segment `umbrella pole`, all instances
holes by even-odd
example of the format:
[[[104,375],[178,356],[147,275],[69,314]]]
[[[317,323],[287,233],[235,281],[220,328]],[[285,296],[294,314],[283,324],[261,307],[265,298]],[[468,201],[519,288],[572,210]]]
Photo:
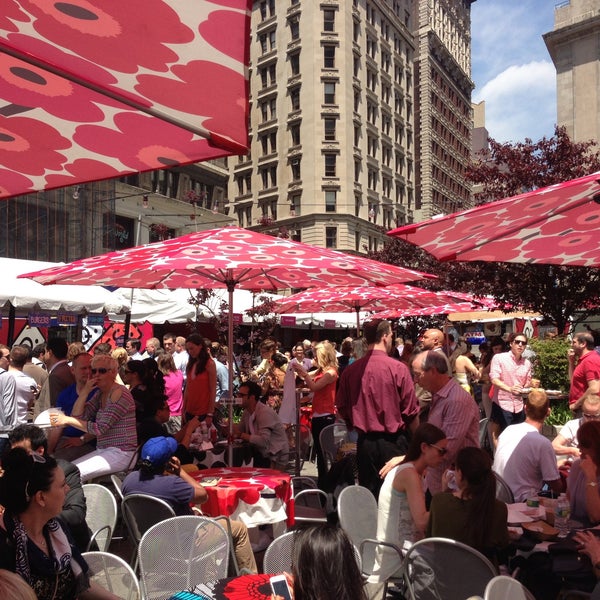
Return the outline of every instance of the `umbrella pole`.
[[[360,336],[360,307],[356,305],[355,309],[356,313],[356,337],[359,338]]]
[[[233,466],[233,378],[233,294],[235,285],[233,281],[228,281],[227,286],[229,297],[228,301],[229,305],[228,320],[228,378],[229,390],[228,394],[229,418],[228,453],[228,457],[229,467]]]

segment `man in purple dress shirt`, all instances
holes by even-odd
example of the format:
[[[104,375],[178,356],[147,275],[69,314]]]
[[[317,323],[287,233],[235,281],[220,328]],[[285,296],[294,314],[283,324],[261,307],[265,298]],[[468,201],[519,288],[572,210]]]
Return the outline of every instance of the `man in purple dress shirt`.
[[[377,499],[381,483],[378,472],[391,457],[407,452],[409,434],[419,425],[419,407],[410,373],[406,365],[390,357],[388,353],[392,350],[393,334],[389,321],[376,319],[364,324],[363,334],[369,347],[367,354],[350,365],[342,373],[336,397],[336,405],[339,413],[349,427],[358,431],[357,455],[359,484],[371,490]]]

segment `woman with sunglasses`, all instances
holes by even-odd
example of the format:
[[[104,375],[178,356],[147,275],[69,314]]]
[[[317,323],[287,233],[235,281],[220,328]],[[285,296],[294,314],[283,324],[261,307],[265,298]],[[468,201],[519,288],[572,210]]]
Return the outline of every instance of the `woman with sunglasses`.
[[[69,536],[56,518],[62,509],[66,494],[69,490],[63,471],[51,456],[44,457],[35,453],[30,454],[22,448],[14,448],[2,457],[4,473],[0,480],[0,502],[5,510],[0,519],[0,568],[17,573],[33,590],[39,600],[62,599],[113,599],[118,598],[89,580],[87,565],[77,549],[71,544]]]
[[[90,377],[80,393],[74,405],[70,416],[53,413],[50,418],[52,426],[71,425],[84,432],[97,436],[97,449],[73,462],[80,469],[82,482],[99,476],[127,469],[132,459],[137,446],[137,440],[134,399],[127,388],[116,383],[117,361],[108,355],[95,355],[92,360]],[[88,394],[94,392],[87,401]]]
[[[407,452],[402,462],[387,474],[379,494],[377,525],[377,540],[393,543],[401,548],[405,541],[415,542],[423,538],[429,515],[426,506],[423,484],[423,477],[427,467],[437,467],[442,461],[442,457],[446,454],[448,441],[443,431],[432,424],[422,423],[414,432]],[[385,547],[377,556],[378,566],[378,573],[380,580],[387,579],[400,568],[397,554]]]
[[[496,479],[492,469],[492,463],[490,457],[485,451],[475,447],[465,447],[458,452],[455,464],[455,481],[458,489],[437,494],[433,496],[430,508],[430,514],[425,536],[445,537],[467,544],[497,562],[498,552],[508,547],[507,509],[506,504],[496,499]],[[448,483],[448,475],[446,475],[446,486]]]

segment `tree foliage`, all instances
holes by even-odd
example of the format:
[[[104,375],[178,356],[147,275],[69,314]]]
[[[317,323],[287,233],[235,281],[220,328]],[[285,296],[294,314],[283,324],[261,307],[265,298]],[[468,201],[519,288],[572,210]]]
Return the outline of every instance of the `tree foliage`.
[[[517,307],[540,313],[562,332],[569,321],[584,322],[589,316],[600,312],[600,269],[592,268],[534,264],[467,262],[440,262],[421,249],[397,238],[388,241],[381,251],[368,253],[371,258],[428,272],[438,276],[437,280],[418,284],[431,289],[444,289],[469,292],[479,296],[492,295],[502,310]],[[489,150],[477,158],[470,167],[467,174],[470,181],[481,186],[475,198],[481,204],[600,171],[600,152],[595,151],[596,142],[575,143],[571,141],[564,127],[556,127],[554,136],[534,143],[530,139],[514,144],[489,141]]]

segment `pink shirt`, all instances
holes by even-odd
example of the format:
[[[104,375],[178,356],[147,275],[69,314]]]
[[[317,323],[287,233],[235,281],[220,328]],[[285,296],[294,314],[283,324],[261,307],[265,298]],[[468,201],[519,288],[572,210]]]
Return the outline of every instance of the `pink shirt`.
[[[164,375],[165,393],[169,407],[171,416],[180,416],[182,412],[183,398],[183,373],[178,370]]]
[[[526,387],[530,386],[531,380],[531,371],[532,367],[530,361],[522,357],[518,361],[512,351],[508,351],[494,355],[491,361],[490,368],[490,381],[498,379],[507,386],[512,387],[517,384]],[[494,394],[493,401],[499,405],[502,409],[510,412],[517,413],[523,410],[524,402],[522,396],[513,394],[494,386]]]

